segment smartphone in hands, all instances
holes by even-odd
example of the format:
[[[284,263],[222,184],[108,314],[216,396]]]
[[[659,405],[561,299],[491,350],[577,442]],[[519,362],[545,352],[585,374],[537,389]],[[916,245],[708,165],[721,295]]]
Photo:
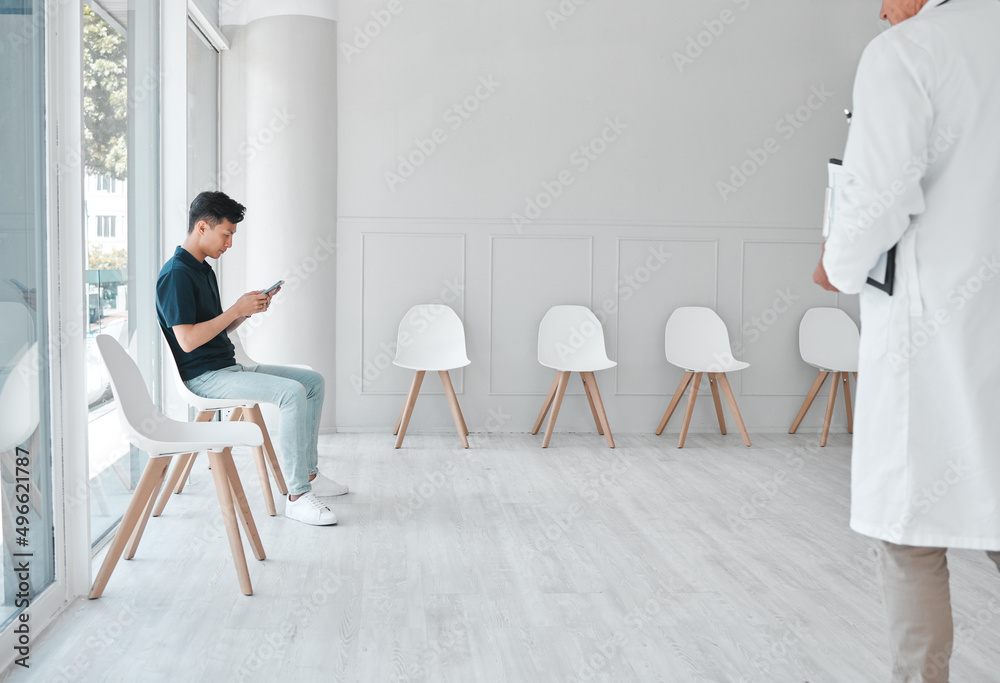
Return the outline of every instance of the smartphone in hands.
[[[270,294],[284,284],[285,280],[280,280],[274,284],[270,287],[260,293],[266,295]]]

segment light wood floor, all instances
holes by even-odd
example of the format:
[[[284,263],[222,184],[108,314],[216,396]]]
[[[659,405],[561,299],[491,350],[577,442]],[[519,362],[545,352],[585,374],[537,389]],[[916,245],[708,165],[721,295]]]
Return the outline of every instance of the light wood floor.
[[[675,436],[617,435],[613,452],[597,434],[556,434],[547,450],[531,435],[471,435],[471,450],[462,450],[455,435],[409,435],[400,452],[387,433],[323,437],[320,468],[350,485],[353,493],[334,502],[340,525],[321,529],[266,516],[248,453],[236,456],[269,559],[257,563],[247,551],[255,595],[240,595],[209,472],[201,459],[187,489],[172,500],[163,517],[151,520],[135,561],[121,561],[101,600],[74,603],[56,625],[32,643],[32,670],[8,673],[4,680],[73,681],[562,681],[861,682],[886,680],[888,646],[868,540],[848,530],[849,436],[832,434],[828,448],[818,449],[818,434],[754,434],[754,448],[744,448],[737,435],[692,434],[679,452]],[[983,609],[1000,591],[1000,578],[983,553],[953,551],[950,556],[957,640],[952,679],[961,682],[995,682],[1000,661],[1000,615]]]

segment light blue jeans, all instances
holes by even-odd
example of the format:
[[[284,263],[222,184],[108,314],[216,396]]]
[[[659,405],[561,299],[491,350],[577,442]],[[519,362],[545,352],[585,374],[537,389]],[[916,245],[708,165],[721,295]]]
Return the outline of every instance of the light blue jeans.
[[[324,378],[315,371],[285,366],[263,365],[247,368],[237,364],[220,370],[206,372],[184,383],[193,393],[206,398],[237,399],[276,404],[280,407],[280,422],[277,443],[277,448],[284,462],[284,473],[289,495],[298,495],[311,490],[310,477],[318,472],[318,435],[324,397]]]

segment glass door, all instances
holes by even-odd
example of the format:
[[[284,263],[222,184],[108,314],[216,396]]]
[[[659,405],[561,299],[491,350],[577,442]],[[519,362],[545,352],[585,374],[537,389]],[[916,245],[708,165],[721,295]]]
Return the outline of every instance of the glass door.
[[[35,597],[55,580],[50,429],[49,354],[46,251],[45,142],[44,55],[45,11],[41,0],[0,0],[0,35],[4,36],[0,58],[0,205],[0,522],[3,539],[3,559],[0,575],[4,589],[0,623],[4,628],[31,605]]]
[[[83,5],[84,212],[87,322],[86,339],[88,436],[92,544],[96,548],[117,527],[148,457],[130,445],[121,429],[107,374],[96,347],[96,336],[106,334],[117,340],[140,365],[153,396],[157,396],[159,333],[152,315],[155,278],[159,268],[158,128],[154,114],[158,107],[159,72],[156,68],[158,43],[129,38],[149,33],[157,18],[157,3],[133,1],[111,3],[94,0]]]

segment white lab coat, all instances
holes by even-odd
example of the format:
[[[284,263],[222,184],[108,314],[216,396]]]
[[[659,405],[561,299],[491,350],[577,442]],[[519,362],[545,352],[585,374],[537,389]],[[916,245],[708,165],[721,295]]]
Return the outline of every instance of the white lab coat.
[[[930,0],[919,14],[894,26],[872,41],[861,58],[854,89],[854,117],[842,170],[847,182],[834,190],[835,216],[822,260],[830,282],[845,293],[860,293],[862,333],[853,449],[851,528],[866,535],[904,545],[1000,550],[1000,0]],[[895,290],[891,297],[864,282],[881,254],[897,243]]]

